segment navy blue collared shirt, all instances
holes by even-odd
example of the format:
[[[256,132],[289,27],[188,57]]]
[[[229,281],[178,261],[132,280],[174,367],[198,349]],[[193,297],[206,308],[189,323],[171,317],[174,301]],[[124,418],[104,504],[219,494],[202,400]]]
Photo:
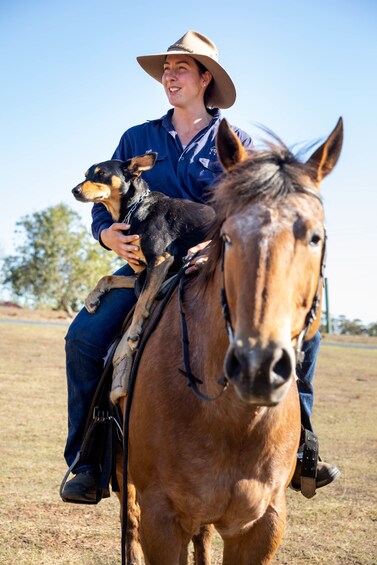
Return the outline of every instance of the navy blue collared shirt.
[[[188,199],[197,202],[205,203],[210,194],[211,188],[219,178],[222,172],[222,167],[217,157],[216,140],[216,135],[221,118],[220,110],[216,109],[207,110],[212,114],[212,119],[208,126],[202,130],[189,142],[187,146],[183,147],[172,123],[173,108],[162,118],[150,121],[130,128],[124,133],[112,158],[125,161],[133,157],[154,151],[158,153],[157,160],[153,168],[148,171],[143,172],[142,177],[148,184],[151,190],[161,192],[171,197]],[[97,241],[102,230],[110,226],[113,222],[112,217],[102,204],[96,202],[92,209],[92,232]],[[231,126],[246,149],[253,149],[253,144],[251,137],[241,129]]]

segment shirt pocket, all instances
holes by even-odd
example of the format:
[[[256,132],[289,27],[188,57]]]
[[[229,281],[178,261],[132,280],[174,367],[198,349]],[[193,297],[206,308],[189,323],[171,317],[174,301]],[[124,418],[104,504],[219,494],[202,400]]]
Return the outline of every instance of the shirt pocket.
[[[142,177],[148,183],[151,190],[156,191],[162,192],[166,192],[166,188],[168,181],[168,175],[167,156],[163,154],[158,153],[157,158],[154,165],[150,170],[143,172]]]
[[[201,157],[203,158],[199,158],[199,176],[198,180],[206,185],[212,185],[215,181],[219,179],[223,171],[223,168],[221,164],[218,160],[211,160],[207,158]]]
[[[160,164],[166,160],[166,156],[165,154],[157,153],[157,156],[155,165]]]

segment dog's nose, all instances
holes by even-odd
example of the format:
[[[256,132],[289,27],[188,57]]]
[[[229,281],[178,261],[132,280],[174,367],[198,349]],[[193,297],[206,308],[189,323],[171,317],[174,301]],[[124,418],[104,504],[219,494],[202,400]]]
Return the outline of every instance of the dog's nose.
[[[72,189],[72,193],[75,197],[80,195],[81,193],[81,187],[82,186],[78,185]]]

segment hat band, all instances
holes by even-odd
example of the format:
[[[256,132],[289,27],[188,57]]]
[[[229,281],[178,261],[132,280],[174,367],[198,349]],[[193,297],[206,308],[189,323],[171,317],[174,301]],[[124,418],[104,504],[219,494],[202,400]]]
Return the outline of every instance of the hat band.
[[[173,51],[177,49],[185,52],[190,53],[193,55],[203,55],[212,59],[217,60],[217,53],[213,54],[214,55],[210,54],[198,53],[194,50],[187,47],[179,43],[177,43],[170,46],[167,51]]]
[[[193,54],[194,52],[194,51],[188,48],[181,44],[176,43],[176,44],[171,45],[168,49],[168,51],[175,50],[177,48],[182,50],[185,51],[189,52]]]

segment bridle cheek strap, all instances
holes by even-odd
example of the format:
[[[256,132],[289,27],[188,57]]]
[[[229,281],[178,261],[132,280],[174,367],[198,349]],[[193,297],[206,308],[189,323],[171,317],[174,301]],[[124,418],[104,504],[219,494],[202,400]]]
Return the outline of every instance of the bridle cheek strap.
[[[321,300],[322,290],[324,283],[326,262],[327,242],[327,233],[325,227],[324,232],[324,239],[322,249],[320,268],[316,293],[313,299],[312,305],[306,317],[304,327],[298,337],[295,349],[296,359],[296,363],[299,367],[304,360],[304,355],[302,348],[304,341],[310,330],[313,323],[317,318],[318,311]]]
[[[220,298],[221,302],[221,306],[225,323],[226,330],[228,335],[230,344],[234,343],[234,330],[232,325],[231,318],[230,310],[227,298],[225,286],[225,271],[224,267],[225,257],[225,252],[226,240],[223,238],[221,249],[221,260],[220,262],[223,281]]]

